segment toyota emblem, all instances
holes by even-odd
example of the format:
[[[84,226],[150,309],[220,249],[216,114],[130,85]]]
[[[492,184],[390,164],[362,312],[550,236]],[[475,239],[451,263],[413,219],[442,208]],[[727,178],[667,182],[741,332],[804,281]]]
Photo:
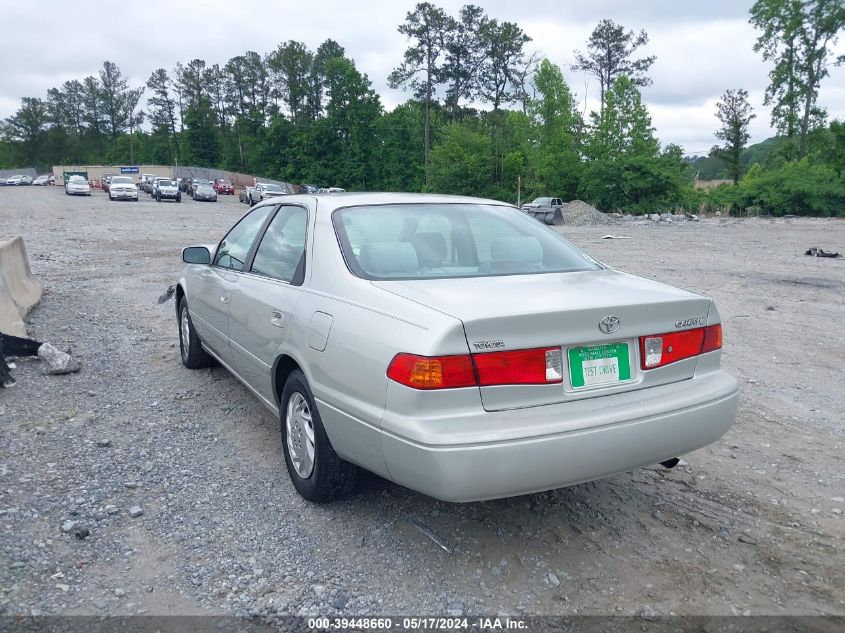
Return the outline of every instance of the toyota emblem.
[[[608,334],[614,333],[618,329],[620,325],[620,320],[617,316],[613,315],[608,315],[601,319],[599,323],[599,328],[603,333]]]

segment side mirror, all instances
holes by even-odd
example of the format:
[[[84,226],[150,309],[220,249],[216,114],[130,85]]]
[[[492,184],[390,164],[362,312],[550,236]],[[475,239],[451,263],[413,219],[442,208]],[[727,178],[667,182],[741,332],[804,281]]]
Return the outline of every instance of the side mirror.
[[[189,264],[210,264],[211,258],[208,248],[204,246],[190,246],[182,249],[182,261]]]

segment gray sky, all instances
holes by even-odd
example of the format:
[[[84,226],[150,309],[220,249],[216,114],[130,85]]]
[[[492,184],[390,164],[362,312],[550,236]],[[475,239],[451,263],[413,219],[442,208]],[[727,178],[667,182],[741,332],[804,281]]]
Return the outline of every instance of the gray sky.
[[[5,67],[0,75],[0,119],[15,113],[22,96],[46,97],[46,90],[67,80],[97,73],[106,58],[118,64],[133,86],[142,85],[156,67],[173,68],[177,62],[198,58],[222,64],[249,49],[265,54],[289,39],[301,40],[313,50],[328,37],[339,41],[360,70],[368,75],[388,110],[409,96],[387,88],[386,76],[401,59],[407,40],[395,30],[415,4],[414,0],[318,1],[197,0],[126,2],[42,0],[38,3],[21,0],[0,0],[3,29],[0,52]],[[688,153],[705,153],[715,142],[715,103],[726,88],[746,88],[758,116],[752,123],[752,143],[772,136],[768,110],[762,103],[770,66],[751,50],[757,34],[747,21],[752,0],[712,0],[703,3],[684,0],[557,0],[477,0],[490,17],[517,22],[533,40],[528,46],[562,67],[566,80],[588,110],[595,108],[598,90],[596,80],[568,69],[574,61],[573,49],[585,49],[588,35],[599,20],[607,17],[632,30],[646,29],[651,42],[639,52],[658,56],[650,73],[655,83],[642,91],[661,142],[681,144]],[[832,118],[845,118],[845,67],[838,67],[823,83],[818,100]],[[435,3],[455,15],[464,1],[444,0]],[[839,41],[834,53],[845,54],[845,41]]]

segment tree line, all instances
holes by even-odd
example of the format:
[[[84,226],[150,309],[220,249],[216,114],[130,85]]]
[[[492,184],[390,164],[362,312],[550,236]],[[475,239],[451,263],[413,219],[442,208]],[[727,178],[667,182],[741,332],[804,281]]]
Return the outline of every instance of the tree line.
[[[106,61],[96,75],[70,80],[39,97],[24,97],[17,112],[0,124],[0,166],[70,164],[188,164],[229,169],[292,182],[342,186],[351,190],[433,191],[486,196],[511,201],[536,195],[582,198],[605,210],[647,213],[658,209],[716,207],[819,214],[845,213],[844,140],[841,122],[831,121],[817,103],[818,90],[832,63],[830,51],[845,24],[842,0],[756,0],[749,18],[760,34],[753,46],[772,66],[765,98],[779,139],[760,161],[748,165],[748,126],[755,115],[746,90],[736,86],[725,91],[715,110],[718,141],[706,158],[685,159],[682,147],[660,144],[639,89],[652,83],[649,71],[656,58],[637,54],[649,36],[604,19],[594,29],[571,69],[595,77],[601,98],[598,111],[584,115],[561,67],[529,50],[531,39],[518,24],[490,17],[480,6],[464,5],[455,16],[429,2],[418,3],[397,29],[408,40],[404,55],[387,79],[390,86],[410,93],[406,102],[387,112],[371,83],[338,42],[328,39],[315,50],[291,39],[265,55],[251,50],[220,64],[196,59],[152,71],[144,86],[131,86],[115,62]],[[692,185],[705,160],[717,165],[736,185],[717,192],[697,193]]]

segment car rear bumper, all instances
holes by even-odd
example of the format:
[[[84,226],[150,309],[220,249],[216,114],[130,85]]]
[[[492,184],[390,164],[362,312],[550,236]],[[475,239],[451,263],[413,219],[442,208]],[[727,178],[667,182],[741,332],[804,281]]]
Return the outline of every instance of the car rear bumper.
[[[466,436],[459,438],[461,443],[426,443],[393,434],[383,433],[383,453],[391,478],[400,484],[442,500],[462,502],[511,496],[559,488],[616,474],[676,457],[713,443],[727,431],[735,420],[739,394],[736,380],[719,371],[671,385],[570,403],[491,413],[478,413],[497,433],[479,433],[479,441],[468,441]],[[543,435],[491,442],[489,437],[501,434],[503,420],[512,427],[546,425],[550,432]],[[454,425],[473,424],[480,420],[455,420]]]

